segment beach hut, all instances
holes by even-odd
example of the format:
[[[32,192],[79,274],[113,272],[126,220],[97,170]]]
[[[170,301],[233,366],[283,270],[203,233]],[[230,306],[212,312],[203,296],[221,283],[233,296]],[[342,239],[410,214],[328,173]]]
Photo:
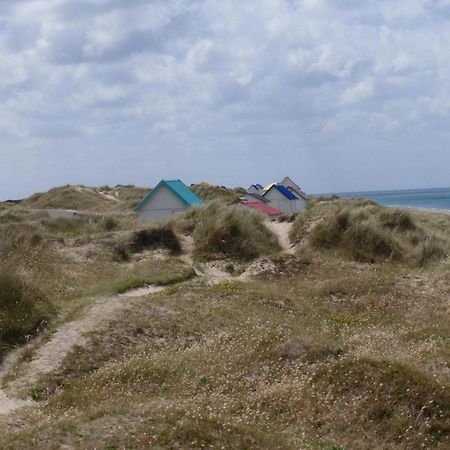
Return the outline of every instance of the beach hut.
[[[256,202],[269,203],[271,202],[267,199],[263,197],[265,196],[255,193],[247,193],[243,195],[240,198],[241,201]]]
[[[203,202],[197,195],[180,180],[161,180],[158,184],[140,203],[135,209],[142,221],[149,222],[164,218],[184,211],[193,206],[202,204]]]
[[[305,209],[307,204],[306,199],[289,189],[285,186],[281,184],[272,184],[264,194],[264,198],[270,200],[270,206],[276,209],[278,209],[286,213],[293,213]]]
[[[257,183],[258,184],[253,184],[247,189],[247,193],[262,194],[263,189],[264,189],[262,185]]]
[[[280,184],[286,187],[293,192],[303,197],[307,195],[305,193],[301,188],[301,187],[296,184],[289,176],[287,176],[278,184]]]

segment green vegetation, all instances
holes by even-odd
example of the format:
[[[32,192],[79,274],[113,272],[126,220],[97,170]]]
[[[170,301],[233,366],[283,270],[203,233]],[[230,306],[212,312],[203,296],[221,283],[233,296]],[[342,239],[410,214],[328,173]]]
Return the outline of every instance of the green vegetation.
[[[181,251],[181,245],[179,240],[173,229],[173,227],[168,224],[161,224],[148,228],[133,232],[129,238],[127,244],[128,250],[134,253],[142,252],[143,250],[163,248],[168,249],[173,254],[179,254]]]
[[[19,206],[5,208],[0,214],[0,342],[3,352],[16,344],[25,344],[3,379],[5,392],[23,394],[37,403],[0,418],[0,448],[50,448],[185,449],[217,448],[317,450],[448,448],[450,436],[450,403],[448,301],[450,293],[449,246],[450,215],[387,209],[366,200],[314,199],[306,212],[297,215],[292,224],[271,224],[271,230],[280,225],[297,245],[292,254],[281,253],[277,237],[267,228],[264,216],[221,202],[210,202],[162,224],[142,225],[124,215],[81,217],[67,220],[53,219]],[[57,368],[29,376],[33,361],[63,326],[73,324],[80,334],[71,347],[56,355],[62,362]],[[116,295],[147,285],[168,286],[161,291],[133,297]],[[80,325],[88,318],[87,331]]]
[[[273,254],[280,250],[277,238],[264,224],[264,216],[251,210],[239,209],[234,206],[226,206],[216,201],[205,206],[197,208],[190,218],[194,223],[194,255],[201,259],[214,259],[225,257],[246,260],[254,259],[261,256]]]
[[[200,198],[206,202],[218,200],[224,202],[228,204],[233,204],[238,202],[241,195],[245,194],[245,190],[238,188],[234,189],[230,189],[223,187],[214,186],[210,184],[206,183],[199,183],[201,184],[192,185],[191,188]]]
[[[314,199],[307,212],[299,214],[292,227],[290,237],[293,242],[298,243],[305,239],[316,249],[338,250],[342,255],[357,261],[373,263],[387,261],[403,261],[422,266],[426,265],[431,262],[444,259],[449,251],[450,240],[436,234],[431,225],[420,226],[412,213],[399,209],[385,208],[364,200],[332,199]]]
[[[7,348],[21,342],[23,342],[27,335],[31,335],[44,325],[53,314],[53,307],[37,288],[25,280],[23,276],[19,274],[17,270],[7,266],[0,267],[0,360]]]
[[[133,186],[117,186],[113,188],[106,186],[99,188],[67,185],[65,186],[54,188],[47,192],[35,194],[21,202],[20,206],[28,208],[41,209],[67,209],[81,211],[97,211],[101,212],[120,211],[128,211],[138,204],[139,202],[149,190],[144,188],[140,188]]]

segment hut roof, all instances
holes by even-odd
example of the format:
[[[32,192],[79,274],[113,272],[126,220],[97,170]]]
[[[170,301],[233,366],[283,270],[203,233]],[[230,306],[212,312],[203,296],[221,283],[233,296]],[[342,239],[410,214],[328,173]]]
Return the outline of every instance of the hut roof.
[[[139,204],[135,209],[136,212],[140,211],[151,199],[156,192],[163,186],[167,187],[175,195],[189,207],[201,204],[204,202],[190,189],[180,180],[161,180],[155,188],[151,191],[147,195]]]

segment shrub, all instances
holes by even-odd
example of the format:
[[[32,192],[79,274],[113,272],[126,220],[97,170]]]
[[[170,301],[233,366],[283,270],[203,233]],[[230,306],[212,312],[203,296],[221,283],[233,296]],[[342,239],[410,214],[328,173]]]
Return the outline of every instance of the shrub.
[[[85,234],[91,234],[103,232],[112,231],[118,228],[118,224],[117,220],[110,216],[106,217],[98,216],[80,216],[82,217],[65,218],[43,219],[41,222],[45,229],[52,233],[64,236],[73,237]]]
[[[416,250],[416,261],[419,266],[424,266],[431,262],[446,258],[447,256],[447,251],[442,241],[440,241],[434,237],[428,236],[419,243]]]
[[[245,260],[250,260],[260,256],[270,254],[280,250],[278,239],[264,224],[265,217],[257,212],[241,209],[234,206],[227,206],[217,203],[212,203],[196,210],[196,223],[194,231],[194,254],[201,259],[212,259],[216,257],[227,257]]]
[[[400,245],[394,237],[380,228],[374,220],[353,223],[348,228],[344,234],[344,246],[349,249],[354,259],[363,262],[374,262],[381,259],[386,260],[398,260],[402,258],[402,249]]]
[[[7,346],[22,342],[28,335],[32,334],[47,321],[53,312],[52,306],[40,292],[33,286],[26,282],[18,272],[10,268],[2,268],[0,271],[0,357]]]
[[[388,228],[397,230],[402,231],[416,230],[417,227],[412,217],[409,212],[404,210],[398,209],[387,209],[380,214],[380,220],[382,225]]]
[[[307,217],[306,213],[303,212],[296,215],[289,233],[289,237],[290,241],[294,244],[298,244],[306,234],[305,226],[306,226]]]
[[[389,230],[385,230],[377,220],[375,215],[369,215],[367,211],[363,209],[352,210],[347,209],[339,211],[336,215],[325,217],[320,223],[316,225],[312,231],[312,242],[315,247],[336,248],[340,248],[347,252],[350,256],[356,260],[366,262],[375,262],[381,260],[393,260],[402,258],[402,247],[398,241]]]
[[[166,224],[162,224],[151,228],[150,228],[134,232],[129,239],[127,246],[128,250],[134,253],[137,253],[147,249],[167,248],[173,254],[177,254],[181,252],[181,244],[171,225]]]

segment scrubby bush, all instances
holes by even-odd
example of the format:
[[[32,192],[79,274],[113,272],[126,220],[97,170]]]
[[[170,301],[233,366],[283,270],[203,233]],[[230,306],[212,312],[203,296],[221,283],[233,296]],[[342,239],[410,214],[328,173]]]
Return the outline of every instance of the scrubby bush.
[[[380,221],[382,225],[388,228],[397,230],[401,231],[416,230],[417,227],[410,213],[407,211],[399,209],[386,209],[381,212],[380,217]]]
[[[53,312],[52,306],[40,292],[33,286],[25,281],[23,277],[14,269],[7,267],[0,268],[0,357],[8,345],[12,345],[20,342],[24,340],[26,336],[32,334],[50,318]]]
[[[116,230],[119,226],[118,220],[110,216],[102,217],[104,216],[80,216],[82,217],[64,218],[44,219],[40,222],[46,230],[54,234],[71,237],[79,236],[85,234],[91,234]]]
[[[210,201],[219,200],[226,203],[231,204],[238,202],[241,195],[243,195],[246,191],[240,188],[234,189],[230,189],[223,186],[215,186],[208,183],[202,183],[191,186],[191,188],[202,200],[206,201]]]
[[[419,266],[424,266],[431,262],[443,259],[447,256],[447,250],[443,242],[434,237],[428,236],[419,243],[416,248],[416,261]]]
[[[446,243],[442,240],[435,237],[432,231],[424,227],[419,227],[410,212],[399,209],[386,208],[378,205],[367,204],[363,206],[357,199],[353,202],[338,200],[337,204],[321,212],[322,218],[317,218],[318,222],[311,232],[311,243],[317,248],[339,249],[348,256],[358,261],[367,262],[392,261],[404,260],[422,266],[430,262],[445,258],[447,251]],[[304,232],[303,225],[304,218],[300,214],[291,230],[291,239],[295,242],[299,242]]]
[[[130,252],[137,253],[144,250],[164,248],[169,250],[173,254],[177,254],[181,252],[181,245],[179,240],[171,225],[167,224],[162,224],[134,232],[128,240],[127,247]]]
[[[334,248],[340,248],[345,251],[356,260],[367,262],[374,262],[382,260],[397,260],[402,258],[402,247],[399,242],[389,230],[384,229],[374,214],[370,214],[363,209],[358,208],[354,210],[348,209],[342,210],[335,215],[324,217],[322,221],[313,228],[311,237],[313,245],[317,247]]]
[[[196,209],[194,221],[194,254],[201,259],[211,259],[217,257],[227,257],[245,260],[250,260],[260,256],[270,254],[280,250],[278,239],[264,224],[265,217],[259,213],[234,206],[228,206],[218,203],[213,203]]]
[[[298,244],[302,240],[306,233],[305,227],[306,227],[308,217],[307,212],[301,212],[296,215],[291,227],[289,234],[290,241],[294,244]]]

